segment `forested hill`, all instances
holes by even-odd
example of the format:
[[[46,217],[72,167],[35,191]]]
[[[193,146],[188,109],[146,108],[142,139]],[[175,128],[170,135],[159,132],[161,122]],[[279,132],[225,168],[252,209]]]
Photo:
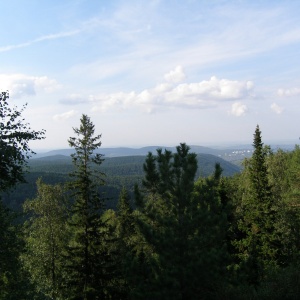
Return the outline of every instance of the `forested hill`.
[[[137,155],[135,156],[107,157],[104,156],[104,161],[102,164],[102,171],[109,176],[114,176],[143,175],[143,165],[147,156]],[[59,155],[54,155],[40,158],[32,159],[29,162],[30,172],[37,172],[56,173],[63,174],[70,173],[73,169],[73,165],[69,156]],[[219,162],[223,170],[223,176],[231,176],[240,171],[239,167],[219,157],[209,154],[197,154],[198,162],[198,168],[197,177],[201,176],[205,177],[212,174],[216,162]]]
[[[146,146],[148,147],[135,148],[125,147],[101,148],[96,150],[95,153],[100,153],[108,157],[136,156],[146,156],[150,152],[156,153],[157,148],[166,149],[175,152],[177,147],[154,146]],[[204,154],[210,154],[218,156],[219,155],[223,155],[226,150],[222,149],[215,149],[207,147],[201,146],[192,145],[190,147],[192,152],[199,154],[199,153]],[[73,149],[58,149],[42,153],[38,153],[33,157],[36,158],[49,157],[59,155],[69,156],[76,151]]]
[[[4,202],[14,209],[20,210],[22,204],[25,200],[34,198],[36,194],[36,180],[41,177],[44,182],[48,184],[64,183],[70,179],[68,174],[73,171],[73,165],[70,156],[61,155],[56,155],[29,159],[29,172],[26,176],[27,183],[17,185],[16,189],[11,193],[2,195]],[[101,166],[102,172],[106,174],[106,184],[103,188],[106,194],[111,200],[108,205],[113,208],[117,201],[122,186],[124,186],[130,191],[132,191],[135,183],[140,183],[144,175],[143,165],[147,156],[138,155],[133,156],[109,157],[104,156],[104,161]],[[209,154],[198,154],[198,170],[195,178],[205,177],[213,173],[214,169],[215,163],[219,162],[223,170],[223,176],[230,176],[241,171],[239,167],[219,157]]]

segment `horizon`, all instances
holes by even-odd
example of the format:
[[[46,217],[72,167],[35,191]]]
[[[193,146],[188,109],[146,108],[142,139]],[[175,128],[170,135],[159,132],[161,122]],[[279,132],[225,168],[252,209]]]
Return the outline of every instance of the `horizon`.
[[[5,0],[1,2],[3,11],[10,12],[2,15],[0,51],[0,91],[9,91],[11,105],[20,108],[29,103],[22,115],[35,131],[46,129],[46,139],[29,143],[32,149],[68,149],[68,138],[74,135],[72,128],[79,127],[81,114],[87,114],[95,126],[95,134],[102,134],[102,147],[124,147],[148,145],[177,145],[181,142],[193,145],[251,144],[256,125],[260,126],[263,142],[278,140],[298,141],[300,124],[298,113],[300,109],[300,69],[298,65],[300,46],[300,1],[210,1],[179,1],[153,0],[142,2],[135,0],[89,1],[85,0],[45,1],[34,0],[27,2]]]
[[[186,144],[191,147],[201,147],[208,148],[216,150],[222,150],[239,148],[248,147],[253,147],[252,142],[253,144],[253,141],[248,143],[243,143],[235,142],[224,144],[206,144],[208,145],[202,144]],[[102,146],[98,148],[101,153],[101,149],[117,149],[121,148],[130,149],[139,149],[151,147],[167,147],[174,148],[180,144],[175,144],[177,145],[143,145],[115,146],[106,146],[100,145]],[[264,142],[263,140],[263,144],[266,145],[276,147],[282,147],[286,146],[290,148],[290,147],[294,147],[300,143],[295,143],[291,140],[273,140],[275,141]],[[66,147],[64,148],[39,148],[31,149],[37,154],[41,153],[45,153],[53,151],[70,150],[74,149],[70,147]]]

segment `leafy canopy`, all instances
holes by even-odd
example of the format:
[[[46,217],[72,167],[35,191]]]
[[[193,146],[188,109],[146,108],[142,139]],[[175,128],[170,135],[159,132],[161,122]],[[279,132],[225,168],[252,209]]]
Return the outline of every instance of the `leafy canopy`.
[[[28,143],[32,140],[39,140],[44,138],[45,130],[35,131],[31,129],[29,124],[22,118],[22,113],[27,105],[25,104],[22,109],[18,110],[17,107],[10,107],[8,102],[9,96],[8,92],[2,92],[0,95],[0,191],[6,190],[12,187],[19,182],[25,182],[24,173],[24,169],[27,165],[27,159],[34,153],[30,148]]]

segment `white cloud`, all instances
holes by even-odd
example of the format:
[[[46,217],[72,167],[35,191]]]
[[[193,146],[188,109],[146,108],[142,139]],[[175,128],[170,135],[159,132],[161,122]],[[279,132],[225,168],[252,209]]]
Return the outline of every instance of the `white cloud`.
[[[145,112],[153,112],[158,109],[172,108],[175,107],[196,108],[200,109],[214,106],[223,101],[229,101],[243,99],[252,97],[253,83],[250,81],[234,81],[226,79],[219,79],[216,77],[212,77],[208,80],[194,83],[189,83],[175,84],[173,79],[179,78],[173,74],[180,74],[180,68],[176,71],[172,70],[169,74],[173,84],[169,82],[156,85],[153,89],[146,89],[141,92],[137,92],[133,91],[129,93],[122,92],[118,93],[103,95],[95,95],[90,98],[94,104],[93,111],[105,111],[110,108],[125,109],[132,107],[136,107]],[[233,114],[243,114],[239,111],[241,110],[245,113],[245,107],[243,106]]]
[[[275,103],[272,103],[271,108],[276,114],[281,114],[282,113],[284,109]]]
[[[186,77],[181,66],[176,66],[176,68],[165,74],[164,77],[166,81],[175,83],[183,81],[185,78]]]
[[[278,89],[277,94],[282,97],[289,97],[296,96],[300,94],[300,88],[294,88],[290,89]]]
[[[63,121],[68,119],[76,115],[77,113],[77,111],[73,110],[60,114],[57,114],[53,116],[53,120],[58,121]]]
[[[241,116],[245,115],[245,113],[246,113],[248,109],[246,105],[241,103],[242,102],[235,102],[234,104],[233,102],[230,113],[233,115],[238,117]]]
[[[11,96],[15,98],[19,98],[23,96],[27,96],[34,95],[39,91],[43,91],[49,93],[53,92],[61,87],[54,79],[50,79],[46,76],[40,76],[40,77],[21,74],[0,74],[0,90],[8,90]]]

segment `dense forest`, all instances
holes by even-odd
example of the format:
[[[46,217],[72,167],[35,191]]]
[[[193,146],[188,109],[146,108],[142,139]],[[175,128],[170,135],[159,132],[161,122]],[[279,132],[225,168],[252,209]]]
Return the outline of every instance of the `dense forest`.
[[[22,211],[22,205],[26,199],[33,199],[37,192],[37,187],[36,182],[40,177],[44,183],[53,185],[66,183],[70,178],[69,174],[75,169],[70,156],[60,155],[51,156],[28,160],[28,171],[25,175],[26,182],[19,184],[14,188],[0,194],[4,203],[11,209],[18,212]],[[125,187],[133,200],[134,184],[141,184],[144,174],[143,165],[147,156],[141,155],[136,156],[105,157],[100,169],[105,175],[105,185],[100,187],[101,192],[109,199],[106,203],[106,208],[110,208],[115,209],[117,205],[119,195],[123,187]],[[222,166],[224,176],[231,176],[241,171],[240,167],[213,155],[201,153],[197,155],[198,166],[196,178],[209,176],[214,170],[215,163],[218,162]]]
[[[44,131],[34,131],[20,118],[22,112],[8,106],[8,93],[2,93],[0,100],[1,131],[0,136],[0,192],[4,199],[0,204],[0,299],[199,299],[298,299],[300,294],[300,210],[300,147],[296,145],[292,151],[273,150],[264,144],[259,126],[255,128],[253,139],[253,156],[243,161],[242,169],[231,174],[224,174],[222,163],[216,162],[210,174],[204,174],[199,167],[202,157],[190,151],[190,147],[184,143],[179,144],[174,151],[159,148],[155,153],[149,152],[146,157],[129,157],[115,162],[107,160],[97,151],[101,146],[101,135],[96,135],[94,126],[88,115],[82,115],[79,128],[74,128],[74,137],[68,138],[69,145],[75,150],[70,159],[61,164],[60,171],[43,172],[43,162],[31,163],[31,173],[25,173],[31,151],[28,145],[28,141],[44,138]],[[17,201],[12,206],[14,195],[26,194],[26,189],[33,190],[25,183],[33,172],[38,176],[30,184],[35,186],[34,194],[21,203]],[[46,174],[56,177],[46,181]],[[24,188],[17,192],[19,185]],[[15,188],[15,192],[6,195]]]

